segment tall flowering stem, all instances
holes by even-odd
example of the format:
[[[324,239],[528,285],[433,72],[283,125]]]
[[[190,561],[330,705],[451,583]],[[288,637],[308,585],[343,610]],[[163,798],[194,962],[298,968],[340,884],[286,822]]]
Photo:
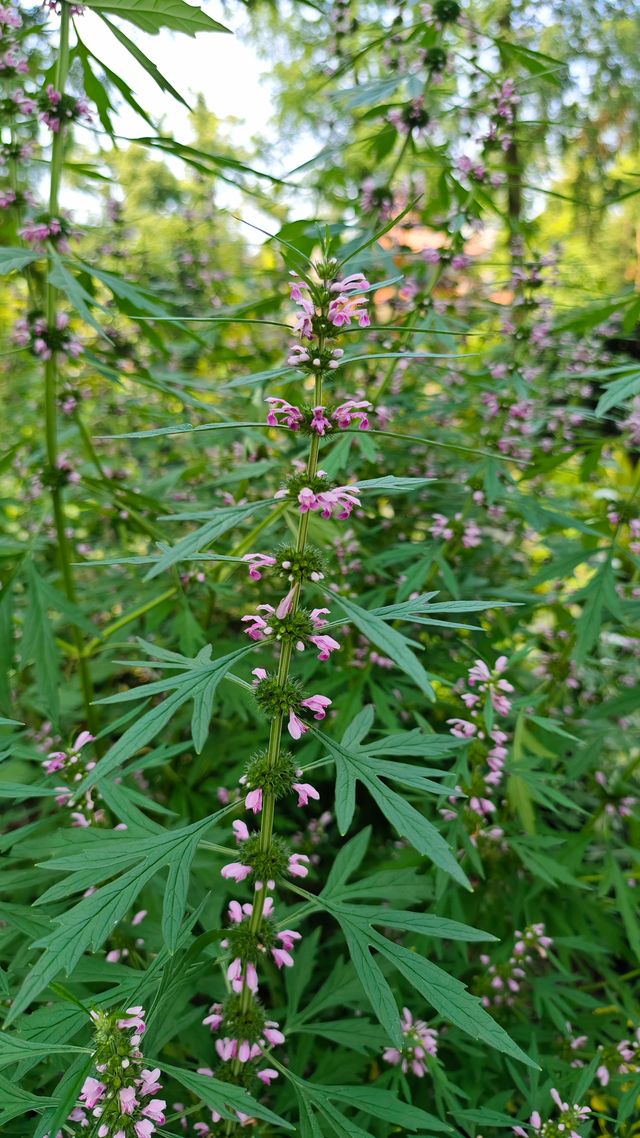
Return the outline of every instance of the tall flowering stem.
[[[314,267],[318,280],[294,278],[291,297],[301,308],[294,328],[301,340],[289,349],[289,364],[313,376],[313,407],[300,408],[270,396],[267,420],[274,427],[306,432],[310,440],[304,472],[293,474],[279,495],[297,503],[299,514],[295,544],[278,556],[253,552],[245,556],[254,581],[272,568],[288,580],[289,590],[276,606],[259,604],[257,613],[244,616],[246,634],[255,640],[274,639],[279,646],[277,671],[269,673],[263,668],[254,669],[256,701],[271,720],[267,750],[253,758],[244,779],[246,809],[261,816],[259,832],[251,834],[243,820],[234,822],[235,837],[244,845],[240,861],[223,867],[222,876],[240,881],[251,875],[256,887],[252,905],[232,901],[229,908],[230,934],[226,942],[232,959],[226,972],[234,994],[225,1007],[214,1004],[206,1023],[225,1036],[215,1045],[222,1060],[229,1061],[233,1079],[243,1079],[247,1063],[260,1057],[267,1042],[273,1044],[285,1041],[275,1022],[266,1020],[257,1000],[259,954],[270,952],[278,967],[292,965],[291,950],[301,934],[288,930],[278,931],[273,919],[274,905],[271,892],[279,875],[307,876],[307,856],[290,853],[275,832],[276,800],[289,790],[297,794],[300,807],[320,796],[315,788],[304,782],[291,754],[281,749],[284,732],[296,741],[309,730],[305,716],[323,719],[331,701],[321,694],[305,697],[300,684],[290,673],[293,652],[313,644],[322,662],[341,646],[324,632],[326,608],[308,611],[300,605],[304,583],[322,580],[320,552],[307,544],[311,513],[347,518],[359,501],[354,487],[333,486],[319,466],[321,438],[354,422],[366,430],[368,402],[350,400],[336,407],[323,405],[325,379],[340,365],[342,350],[334,346],[339,329],[354,322],[365,328],[369,323],[363,291],[370,286],[360,273],[336,280],[338,265],[325,254]],[[276,1072],[269,1068],[255,1073],[264,1083],[276,1077]],[[226,1133],[232,1133],[235,1123],[229,1122]]]
[[[76,589],[72,565],[73,557],[68,535],[63,496],[64,472],[61,468],[58,444],[58,423],[57,396],[59,365],[59,351],[57,345],[64,324],[58,309],[59,291],[50,279],[54,266],[51,246],[49,244],[47,281],[45,287],[45,316],[48,342],[51,350],[44,357],[44,399],[47,469],[47,480],[50,485],[59,560],[65,594],[71,602],[76,603]],[[50,171],[49,211],[50,217],[57,217],[62,179],[66,130],[65,119],[61,116],[56,129],[52,131],[52,145]],[[55,91],[63,97],[69,72],[71,6],[66,0],[62,0],[60,16],[60,38],[55,80]],[[72,629],[76,652],[86,720],[91,731],[95,731],[97,724],[93,701],[93,687],[87,658],[84,654],[82,637],[78,627]]]

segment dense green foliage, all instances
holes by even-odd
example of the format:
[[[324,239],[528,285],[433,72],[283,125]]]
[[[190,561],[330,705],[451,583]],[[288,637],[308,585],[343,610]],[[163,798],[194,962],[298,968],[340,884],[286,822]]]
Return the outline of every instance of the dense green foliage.
[[[83,40],[83,12],[62,0],[56,12],[3,3],[1,132],[2,418],[0,425],[0,793],[2,797],[0,1133],[17,1138],[127,1138],[296,1133],[302,1138],[559,1136],[639,1134],[640,1013],[638,624],[640,616],[640,406],[637,172],[637,5],[496,3],[246,4],[246,37],[273,62],[279,132],[303,138],[315,155],[298,170],[277,177],[272,145],[243,149],[198,99],[188,140],[174,140]],[[183,0],[93,0],[85,6],[166,94],[185,100],[139,46],[140,32],[173,32],[187,56],[193,34],[229,35],[221,22]],[[138,142],[122,145],[117,116],[125,104],[145,120]]]

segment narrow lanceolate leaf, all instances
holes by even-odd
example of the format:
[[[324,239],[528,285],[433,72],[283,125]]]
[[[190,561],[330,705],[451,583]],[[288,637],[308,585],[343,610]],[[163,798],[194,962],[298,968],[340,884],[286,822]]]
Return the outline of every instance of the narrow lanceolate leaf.
[[[407,838],[418,852],[430,857],[432,861],[466,888],[469,883],[452,850],[434,825],[403,796],[389,787],[386,780],[399,782],[419,792],[440,795],[446,794],[449,789],[428,777],[442,778],[447,772],[423,768],[409,764],[382,760],[369,753],[368,748],[353,744],[348,748],[316,729],[315,734],[335,761],[337,774],[336,787],[336,813],[341,832],[345,833],[350,824],[355,806],[355,786],[358,781],[364,785],[383,813],[401,836]],[[342,796],[348,794],[348,809]]]
[[[130,53],[156,83],[160,89],[167,92],[189,109],[189,105],[184,98],[161,73],[157,67],[131,39],[115,24],[108,20],[104,14],[100,13],[104,22],[111,32]]]
[[[238,525],[253,513],[273,504],[272,500],[218,509],[211,512],[207,521],[200,527],[180,540],[157,559],[155,564],[144,579],[149,580],[183,560],[188,560],[195,554],[199,553],[219,537]]]
[[[305,1080],[286,1070],[284,1075],[292,1082],[300,1102],[306,1104],[307,1108],[313,1105],[324,1116],[330,1120],[331,1133],[352,1138],[367,1138],[370,1132],[357,1125],[342,1113],[345,1105],[379,1120],[388,1121],[405,1130],[426,1132],[426,1127],[431,1132],[453,1134],[453,1129],[449,1124],[422,1109],[404,1101],[388,1090],[368,1085],[328,1085]]]
[[[35,943],[34,947],[45,949],[28,973],[10,1009],[6,1023],[13,1022],[62,970],[69,975],[87,949],[97,950],[130,910],[143,887],[166,865],[169,869],[169,879],[165,895],[163,925],[167,947],[171,953],[177,941],[189,883],[188,870],[203,833],[225,812],[219,812],[186,828],[131,842],[125,834],[121,835],[125,849],[126,867],[117,873],[118,842],[94,843],[93,853],[94,861],[101,866],[94,878],[99,881],[109,874],[113,879],[53,919],[53,931]],[[63,858],[50,864],[49,868],[64,868],[69,864]],[[77,886],[76,875],[72,875],[72,893]]]
[[[35,1095],[11,1082],[0,1075],[0,1125],[35,1111],[40,1113],[55,1104],[53,1099]]]
[[[215,691],[219,683],[236,661],[251,651],[251,646],[246,646],[217,660],[202,662],[193,661],[193,667],[175,676],[141,686],[102,701],[106,703],[143,699],[167,691],[173,691],[166,699],[154,706],[134,721],[91,771],[77,791],[81,794],[118,768],[141,748],[150,742],[184,704],[193,699],[196,710],[194,727],[197,733],[197,743],[200,747],[205,739]]]
[[[425,695],[432,700],[436,699],[428,674],[413,652],[410,641],[379,616],[362,608],[353,601],[331,591],[329,597],[342,608],[350,622],[411,678]]]
[[[38,259],[40,254],[30,250],[17,247],[2,247],[0,250],[0,275],[6,275],[14,271],[22,269],[26,267]]]
[[[354,488],[359,492],[375,492],[383,494],[412,493],[435,480],[431,478],[403,477],[390,475],[372,479],[358,481]]]
[[[236,1120],[236,1110],[260,1118],[278,1128],[283,1128],[288,1131],[293,1131],[294,1127],[284,1119],[259,1103],[243,1089],[226,1082],[170,1065],[157,1059],[157,1064],[163,1071],[189,1090],[207,1106],[219,1112],[225,1119]]]
[[[127,20],[149,34],[156,34],[164,27],[192,36],[201,31],[229,32],[229,30],[206,14],[200,7],[189,4],[182,0],[87,0],[86,6],[100,13],[104,12]]]
[[[0,1036],[0,1067],[2,1067],[27,1060],[38,1060],[47,1058],[53,1054],[62,1054],[67,1055],[74,1054],[91,1053],[90,1049],[64,1044],[53,1044],[49,1042],[43,1044],[3,1032]]]

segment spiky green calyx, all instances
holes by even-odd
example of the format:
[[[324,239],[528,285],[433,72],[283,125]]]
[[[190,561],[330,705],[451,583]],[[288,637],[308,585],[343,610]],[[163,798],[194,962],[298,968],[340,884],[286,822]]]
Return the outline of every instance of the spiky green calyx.
[[[292,785],[296,778],[296,772],[297,768],[292,755],[289,751],[280,751],[273,762],[269,761],[268,751],[261,751],[254,755],[247,766],[244,785],[249,789],[261,788],[265,794],[279,799],[290,793]]]
[[[255,834],[242,844],[242,860],[243,864],[252,866],[254,879],[262,882],[281,879],[287,875],[290,852],[287,844],[281,839],[273,836],[268,850],[263,850],[260,845],[260,834]]]
[[[253,691],[258,705],[268,718],[274,718],[287,715],[291,710],[297,710],[304,695],[303,685],[298,681],[289,679],[283,683],[273,674],[267,673],[266,678],[260,681]]]

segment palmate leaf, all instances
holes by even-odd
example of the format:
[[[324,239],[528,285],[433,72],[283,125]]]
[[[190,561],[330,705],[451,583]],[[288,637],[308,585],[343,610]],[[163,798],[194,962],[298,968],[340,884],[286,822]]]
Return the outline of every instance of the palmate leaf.
[[[430,857],[433,862],[465,887],[469,887],[468,880],[451,849],[434,825],[402,796],[389,787],[386,780],[396,781],[418,792],[445,795],[451,789],[432,780],[445,778],[448,772],[378,758],[376,752],[386,742],[362,746],[353,733],[353,723],[340,744],[315,728],[314,732],[335,762],[336,770],[336,818],[342,835],[348,830],[355,808],[355,795],[357,783],[362,782],[385,815],[400,835],[408,839],[417,851]],[[458,745],[452,737],[430,736],[425,734],[410,732],[408,736],[412,754],[442,754],[445,745],[449,751]],[[365,734],[372,721],[371,710],[366,708],[357,718]],[[403,735],[393,737],[388,741],[395,754],[402,753]]]
[[[400,1020],[395,998],[387,980],[371,952],[373,948],[386,958],[442,1017],[472,1037],[532,1067],[537,1066],[483,1008],[480,999],[471,995],[463,983],[414,951],[390,940],[373,928],[369,918],[360,915],[357,906],[330,905],[326,906],[341,925],[349,946],[351,957],[373,1011],[396,1045],[400,1039]],[[383,923],[383,915],[378,911],[378,923]]]
[[[213,699],[217,686],[235,662],[251,651],[252,646],[246,646],[216,660],[208,660],[211,649],[209,645],[190,661],[185,659],[184,670],[178,675],[165,678],[104,699],[102,703],[113,703],[143,699],[168,691],[173,692],[165,700],[154,706],[134,721],[99,761],[78,789],[79,795],[118,768],[141,748],[151,741],[185,703],[193,701],[192,731],[195,747],[200,750],[206,738]]]
[[[183,0],[88,0],[87,7],[99,13],[105,12],[125,19],[134,24],[148,34],[155,34],[164,27],[192,36],[201,31],[220,32],[229,33],[228,29],[207,15],[201,8],[187,3]]]
[[[414,653],[411,642],[376,613],[368,611],[349,599],[331,591],[327,591],[327,595],[342,608],[349,620],[361,633],[387,656],[393,660],[395,664],[413,680],[421,691],[431,700],[435,700],[435,695],[428,674]]]
[[[141,839],[129,839],[125,834],[101,836],[78,855],[52,860],[44,868],[72,871],[66,881],[52,888],[40,899],[41,903],[57,900],[108,877],[113,879],[53,919],[54,929],[34,944],[45,950],[28,973],[7,1017],[7,1023],[12,1022],[62,970],[69,975],[87,949],[97,950],[130,909],[143,887],[166,865],[170,870],[163,908],[163,937],[170,953],[177,943],[183,910],[186,904],[189,879],[188,871],[199,842],[207,829],[224,814],[224,810],[183,829]]]

